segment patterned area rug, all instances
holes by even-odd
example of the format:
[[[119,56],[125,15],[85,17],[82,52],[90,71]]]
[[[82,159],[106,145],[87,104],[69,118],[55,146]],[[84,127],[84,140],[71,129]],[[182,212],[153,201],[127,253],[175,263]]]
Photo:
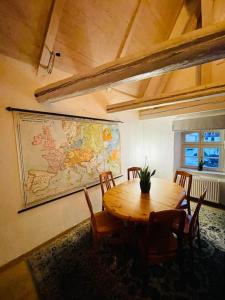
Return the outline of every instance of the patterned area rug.
[[[205,206],[201,209],[200,219],[202,246],[201,252],[197,247],[197,243],[194,243],[194,265],[191,264],[188,245],[185,245],[185,250],[184,273],[181,280],[178,263],[175,261],[161,265],[149,266],[148,285],[143,289],[142,273],[140,267],[138,252],[132,247],[122,252],[120,247],[112,247],[106,240],[95,252],[91,246],[91,240],[90,225],[88,221],[81,223],[68,233],[52,242],[52,243],[36,251],[31,255],[27,259],[41,299],[50,300],[62,300],[66,299],[70,300],[97,299],[106,300],[110,299],[117,300],[121,299],[128,300],[151,299],[155,300],[160,299],[165,300],[178,299],[195,300],[199,299],[210,300],[225,299],[225,211]]]

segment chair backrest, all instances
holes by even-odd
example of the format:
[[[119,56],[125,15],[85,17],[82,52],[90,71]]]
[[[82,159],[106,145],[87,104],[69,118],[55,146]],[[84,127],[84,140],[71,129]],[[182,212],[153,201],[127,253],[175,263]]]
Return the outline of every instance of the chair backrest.
[[[90,200],[90,198],[88,192],[86,188],[83,189],[84,192],[86,201],[91,215],[91,224],[94,231],[96,231],[96,225],[97,227],[95,217],[93,210],[92,204]]]
[[[101,188],[102,196],[103,196],[105,192],[104,185],[106,189],[106,191],[110,189],[114,186],[115,186],[115,182],[111,171],[106,171],[108,172],[104,172],[99,175]]]
[[[191,197],[190,196],[192,181],[192,174],[189,173],[184,171],[177,170],[174,177],[174,182],[177,183],[184,188],[185,188],[185,185],[187,178],[188,180],[186,194],[187,198]]]
[[[189,228],[189,236],[190,234],[192,238],[194,238],[196,234],[199,224],[199,212],[202,204],[206,195],[207,191],[207,189],[205,189],[203,193],[200,197],[196,206],[193,216],[192,216]]]
[[[172,209],[174,210],[167,210],[156,212],[152,212],[150,213],[148,226],[147,235],[148,242],[149,244],[154,243],[155,238],[160,239],[166,239],[166,238],[171,236],[174,232],[174,223],[178,224],[178,230],[176,231],[178,242],[178,246],[181,245],[182,241],[186,214],[184,210],[176,209]],[[165,251],[166,253],[166,248]]]
[[[132,178],[135,179],[133,178],[138,178],[140,177],[140,173],[141,169],[140,167],[131,167],[127,169],[127,176],[129,181],[131,177],[130,175],[132,174]]]

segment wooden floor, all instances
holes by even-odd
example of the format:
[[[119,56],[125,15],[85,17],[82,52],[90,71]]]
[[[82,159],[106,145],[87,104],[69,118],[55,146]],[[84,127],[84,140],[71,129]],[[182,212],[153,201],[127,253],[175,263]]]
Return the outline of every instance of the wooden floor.
[[[25,261],[23,260],[4,269],[0,272],[0,299],[5,300],[37,300],[39,299],[33,282],[31,274],[27,265]]]
[[[26,257],[34,251],[44,246],[49,244],[61,236],[72,230],[76,225],[69,229],[68,229],[30,251],[26,253],[21,257],[14,260],[8,263],[7,265],[0,267],[0,300],[38,300],[39,298],[37,293],[35,287],[29,268],[24,258]],[[84,222],[87,220],[85,218]]]

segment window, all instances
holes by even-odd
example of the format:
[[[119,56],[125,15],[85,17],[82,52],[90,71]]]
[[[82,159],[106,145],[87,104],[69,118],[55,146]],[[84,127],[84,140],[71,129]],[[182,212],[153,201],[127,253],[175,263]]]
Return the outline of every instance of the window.
[[[184,132],[182,134],[182,166],[188,168],[198,168],[198,163],[201,159],[205,162],[204,169],[209,170],[220,171],[224,171],[224,131],[220,130],[221,131],[206,131]]]

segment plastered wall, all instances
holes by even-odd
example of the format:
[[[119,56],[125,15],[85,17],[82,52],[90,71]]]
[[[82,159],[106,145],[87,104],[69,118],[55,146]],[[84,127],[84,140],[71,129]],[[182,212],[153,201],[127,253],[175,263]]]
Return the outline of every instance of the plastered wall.
[[[156,176],[161,178],[165,178],[170,180],[173,176],[174,162],[174,134],[172,130],[172,120],[171,116],[166,118],[162,118],[149,120],[144,120],[141,122],[142,126],[143,138],[143,146],[144,152],[147,157],[148,162],[151,169],[156,169]]]
[[[43,77],[37,77],[34,69],[29,65],[7,57],[0,55],[0,266],[32,249],[71,227],[83,220],[89,216],[88,210],[82,193],[75,194],[30,210],[20,214],[17,213],[22,206],[22,200],[20,189],[19,173],[15,138],[12,114],[4,109],[8,106],[37,110],[77,115],[117,119],[124,122],[121,126],[122,168],[125,176],[120,180],[126,179],[126,168],[138,162],[140,158],[138,155],[138,147],[141,136],[138,117],[136,112],[123,113],[111,115],[105,114],[105,105],[110,101],[105,93],[98,93],[47,105],[39,104],[33,96],[34,90],[39,87],[50,82],[58,80],[70,75],[54,70],[51,76]],[[101,200],[100,187],[98,186],[89,190],[95,211],[100,210],[101,206]]]

